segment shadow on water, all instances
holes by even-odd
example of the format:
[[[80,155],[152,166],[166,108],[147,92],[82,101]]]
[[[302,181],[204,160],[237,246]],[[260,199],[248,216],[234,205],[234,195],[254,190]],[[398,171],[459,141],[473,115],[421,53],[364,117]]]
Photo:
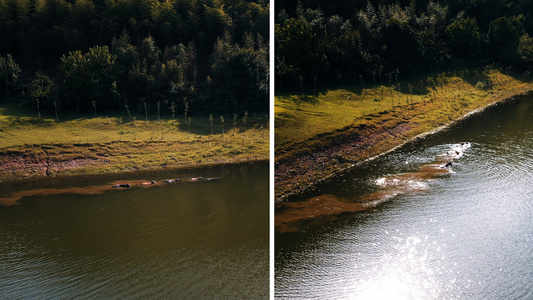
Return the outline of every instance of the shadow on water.
[[[436,179],[447,175],[451,173],[454,161],[461,158],[466,150],[471,147],[470,143],[462,143],[453,146],[447,152],[437,155],[431,163],[424,164],[419,167],[417,171],[390,175],[377,179],[374,184],[377,186],[378,190],[359,199],[350,199],[339,197],[329,194],[325,194],[309,198],[301,201],[284,203],[279,207],[275,217],[275,226],[277,231],[281,233],[298,231],[303,223],[316,219],[335,219],[339,214],[359,212],[372,208],[389,201],[400,195],[421,192],[427,190],[429,182]]]

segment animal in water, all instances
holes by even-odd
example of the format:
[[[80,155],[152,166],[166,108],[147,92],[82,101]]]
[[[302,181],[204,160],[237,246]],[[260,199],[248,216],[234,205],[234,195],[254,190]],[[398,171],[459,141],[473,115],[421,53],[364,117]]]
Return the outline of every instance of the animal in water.
[[[461,142],[461,143],[454,146],[454,150],[461,152],[465,151],[466,150],[471,147],[471,144],[468,142]]]
[[[206,178],[205,181],[216,181],[221,179],[221,177],[215,177],[211,178]]]
[[[451,156],[453,159],[457,159],[462,157],[464,153],[464,151],[471,147],[471,144],[467,142],[461,142],[461,143],[454,145],[451,150],[447,152],[447,155]]]
[[[447,151],[445,155],[449,156],[451,160],[458,159],[462,157],[464,153],[464,151],[471,147],[471,144],[467,142],[461,142],[461,143],[454,145],[450,151]],[[454,162],[449,161],[440,166],[441,170],[442,169],[448,168],[452,166]]]
[[[445,163],[445,164],[440,167],[442,168],[448,168],[452,166],[454,164],[452,162],[449,162]]]
[[[467,149],[471,147],[471,143],[467,142],[461,142],[460,145],[465,149]]]
[[[114,185],[113,188],[129,188],[132,186],[129,184],[116,184],[118,185]]]
[[[192,177],[194,178],[184,179],[183,181],[186,182],[203,182],[216,181],[221,179],[221,177],[203,178],[205,177]],[[182,181],[181,179],[167,179],[163,181],[166,183],[174,183]]]
[[[179,182],[182,180],[180,179],[167,179],[163,181],[166,183],[174,183]]]
[[[156,181],[152,180],[148,182],[143,182],[142,185],[144,186],[151,185],[156,183]]]

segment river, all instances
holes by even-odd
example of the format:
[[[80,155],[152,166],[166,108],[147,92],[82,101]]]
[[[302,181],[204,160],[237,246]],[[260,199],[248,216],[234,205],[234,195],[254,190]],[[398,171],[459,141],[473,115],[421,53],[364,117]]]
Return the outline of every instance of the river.
[[[245,164],[185,170],[164,170],[157,172],[137,172],[132,174],[54,178],[0,185],[0,196],[5,199],[20,198],[17,205],[0,206],[0,299],[79,299],[90,298],[115,299],[269,299],[269,163]],[[149,180],[158,181],[153,185],[135,185],[130,188],[110,188],[115,182],[137,183]],[[194,177],[220,177],[220,180],[207,182],[185,180]],[[162,180],[182,178],[182,182],[166,184]]]
[[[299,208],[320,207],[320,203],[335,203],[342,214],[328,214],[304,213],[306,219],[291,223],[291,215],[282,210],[277,215],[284,217],[290,226],[278,228],[275,238],[275,298],[283,299],[533,299],[532,281],[533,272],[533,99],[522,99],[493,107],[444,131],[405,146],[327,183],[319,185],[316,190],[296,199]],[[469,142],[471,146],[454,159],[451,167],[443,168],[444,158],[462,142]],[[421,175],[427,168],[440,169],[439,174]]]

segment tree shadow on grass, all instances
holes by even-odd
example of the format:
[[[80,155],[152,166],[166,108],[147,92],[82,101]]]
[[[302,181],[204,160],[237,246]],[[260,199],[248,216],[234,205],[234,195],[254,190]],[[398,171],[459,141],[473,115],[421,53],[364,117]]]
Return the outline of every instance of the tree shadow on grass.
[[[191,137],[196,136],[203,136],[218,135],[223,133],[232,135],[234,131],[238,134],[240,134],[248,130],[256,128],[258,129],[263,128],[263,129],[268,127],[268,118],[262,117],[256,117],[248,118],[245,125],[243,121],[243,116],[237,116],[235,127],[233,118],[226,117],[223,124],[220,118],[214,118],[212,128],[209,118],[191,118],[190,128],[182,119],[175,126],[179,131],[186,133],[190,132]]]
[[[489,88],[492,84],[491,79],[489,76],[488,72],[478,69],[466,69],[457,72],[457,76],[462,80],[467,83],[473,86],[485,87]]]

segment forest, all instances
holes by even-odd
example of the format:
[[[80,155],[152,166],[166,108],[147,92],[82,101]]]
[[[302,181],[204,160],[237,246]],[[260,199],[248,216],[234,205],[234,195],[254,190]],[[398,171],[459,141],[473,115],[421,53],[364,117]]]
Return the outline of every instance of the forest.
[[[436,0],[348,0],[285,0],[275,2],[275,74],[276,90],[284,90],[347,84],[365,84],[390,82],[399,78],[408,79],[414,76],[457,68],[490,66],[529,75],[529,70],[533,65],[533,22],[530,15],[533,11],[533,2],[526,0]]]
[[[0,103],[18,103],[30,110],[37,112],[79,114],[152,112],[170,115],[183,110],[192,115],[207,115],[211,113],[221,115],[241,114],[245,112],[267,113],[269,108],[269,40],[269,3],[265,0],[0,0]]]

